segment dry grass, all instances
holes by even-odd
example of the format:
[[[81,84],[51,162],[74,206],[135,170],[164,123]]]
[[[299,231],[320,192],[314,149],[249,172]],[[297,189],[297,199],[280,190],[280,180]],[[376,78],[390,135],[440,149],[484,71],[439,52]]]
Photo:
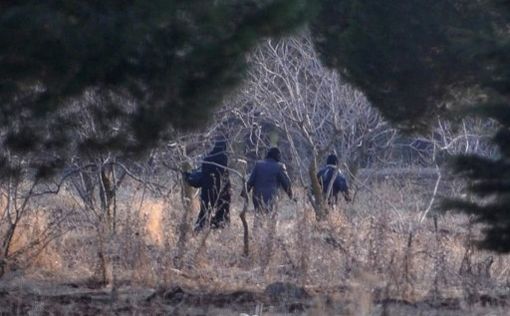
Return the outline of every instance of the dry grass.
[[[342,204],[330,214],[326,221],[317,223],[310,205],[306,202],[304,192],[300,192],[299,205],[282,200],[275,221],[275,234],[272,239],[265,228],[254,237],[252,233],[253,213],[248,214],[251,238],[249,259],[242,256],[242,226],[238,216],[241,201],[235,200],[231,211],[232,223],[225,229],[189,235],[181,269],[176,269],[173,264],[180,220],[183,210],[179,194],[164,198],[149,196],[132,186],[120,195],[125,197],[119,204],[114,252],[118,261],[118,280],[120,287],[167,288],[179,286],[195,293],[229,293],[235,291],[247,291],[262,293],[267,286],[276,282],[289,282],[303,287],[313,297],[302,314],[393,315],[435,311],[441,314],[475,314],[481,311],[503,312],[510,302],[507,298],[510,256],[497,256],[471,248],[471,239],[479,232],[469,229],[467,217],[449,214],[439,216],[437,230],[431,218],[419,223],[420,212],[427,206],[429,196],[415,194],[419,190],[428,191],[410,182],[389,182],[372,183],[358,193],[353,204]],[[25,272],[24,279],[41,280],[55,284],[87,282],[93,278],[97,262],[96,235],[90,220],[78,211],[69,220],[74,228],[51,244],[34,259],[30,269]],[[14,248],[19,247],[37,230],[43,229],[48,219],[43,212],[35,212],[19,231]],[[66,192],[60,200],[53,198],[52,203],[78,209]],[[500,298],[497,305],[483,307],[484,298]],[[263,309],[265,315],[278,313],[278,307],[265,305]],[[196,202],[191,220],[195,220],[198,206]],[[490,255],[494,257],[494,263],[488,264]],[[260,258],[269,258],[266,266]],[[218,314],[228,314],[226,310],[219,310]]]

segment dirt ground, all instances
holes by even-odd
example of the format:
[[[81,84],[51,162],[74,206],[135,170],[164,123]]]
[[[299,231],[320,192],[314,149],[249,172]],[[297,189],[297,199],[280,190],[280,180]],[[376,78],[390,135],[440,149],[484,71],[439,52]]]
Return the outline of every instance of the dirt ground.
[[[319,315],[468,315],[507,315],[510,311],[508,297],[502,296],[498,298],[480,295],[466,300],[458,298],[430,298],[417,302],[384,298],[376,293],[370,303],[363,295],[356,296],[356,289],[350,288],[324,289],[323,293],[315,289],[302,288],[290,283],[276,282],[269,285],[262,291],[239,290],[225,293],[205,291],[177,286],[166,288],[148,288],[132,286],[126,284],[122,285],[114,292],[92,281],[76,282],[57,284],[46,281],[29,279],[11,274],[0,282],[0,315],[187,315],[191,316],[206,315]]]

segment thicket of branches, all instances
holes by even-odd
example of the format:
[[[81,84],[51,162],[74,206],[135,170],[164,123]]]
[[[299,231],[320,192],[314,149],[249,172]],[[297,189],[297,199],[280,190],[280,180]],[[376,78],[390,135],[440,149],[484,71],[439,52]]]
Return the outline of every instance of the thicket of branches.
[[[379,93],[388,94],[401,105],[413,99],[413,91],[430,83],[431,72],[451,61],[452,50],[442,50],[448,39],[441,37],[438,50],[426,50],[419,60],[427,62],[430,56],[439,58],[440,63],[431,65],[423,82],[410,90],[401,80],[412,81],[422,74],[423,65],[413,70],[411,79],[400,78],[412,60],[389,78],[376,78],[383,88],[364,93],[350,85],[348,81],[365,90],[374,82],[359,82],[369,67],[336,72],[324,67],[320,60],[337,69],[352,59],[347,57],[341,65],[327,53],[328,48],[317,36],[317,25],[293,37],[263,41],[252,38],[236,51],[223,51],[216,46],[215,38],[236,27],[247,34],[254,30],[264,35],[279,34],[297,25],[306,5],[288,16],[288,25],[280,25],[277,18],[271,16],[276,30],[266,30],[261,23],[271,8],[285,11],[290,2],[280,1],[258,15],[247,14],[233,24],[215,30],[210,43],[220,59],[205,75],[199,70],[211,60],[201,54],[208,51],[209,45],[185,46],[176,49],[172,65],[193,64],[180,94],[170,89],[179,84],[161,85],[167,75],[157,64],[136,64],[134,68],[122,68],[131,58],[111,61],[133,90],[128,93],[121,84],[104,73],[88,74],[82,70],[99,67],[87,64],[88,50],[78,66],[69,67],[71,73],[59,73],[66,65],[48,71],[44,69],[20,74],[15,92],[4,95],[1,101],[10,106],[27,105],[26,111],[5,112],[0,137],[5,146],[1,159],[3,207],[0,217],[1,250],[0,257],[0,276],[9,267],[17,263],[22,254],[32,256],[66,231],[81,226],[93,227],[97,241],[98,273],[104,283],[115,284],[118,235],[119,193],[128,178],[139,184],[148,192],[163,197],[181,189],[185,209],[189,206],[191,193],[181,182],[181,172],[197,165],[215,136],[222,135],[229,141],[230,167],[244,175],[256,159],[262,158],[267,148],[276,145],[280,147],[295,184],[304,188],[319,220],[328,213],[314,176],[327,153],[338,152],[348,179],[353,183],[360,168],[440,167],[451,155],[474,154],[494,155],[495,149],[488,141],[493,130],[507,123],[506,115],[499,117],[499,123],[489,119],[470,118],[448,121],[431,115],[433,126],[428,133],[420,136],[399,133],[374,107],[380,106],[389,118],[406,121],[407,111],[392,113],[388,104],[370,104],[384,99]],[[12,252],[11,243],[24,218],[35,212],[33,200],[61,192],[64,188],[72,193],[78,207],[70,210],[50,209],[51,220],[45,229],[35,232],[32,240],[22,248]],[[190,105],[219,103],[224,100],[206,126],[193,132],[185,132],[159,125],[161,119],[167,119],[176,126],[184,125],[182,117],[164,106],[165,102]],[[132,52],[137,59],[165,61],[159,46],[151,46],[151,42],[172,46],[163,40],[174,28],[162,27],[154,20],[146,48]],[[213,9],[198,31],[191,22],[203,16],[190,7],[181,8],[186,14],[178,17],[190,23],[185,31],[201,33],[215,18],[222,6]],[[491,118],[506,109],[506,91],[499,80],[505,74],[497,74],[490,86],[497,90],[494,100],[499,101]],[[491,194],[501,185],[506,188],[506,173],[475,187]],[[0,21],[11,28],[34,8],[28,6]],[[15,54],[23,49],[16,46],[0,66],[16,68],[21,62]],[[352,25],[338,42],[344,42],[369,33]],[[63,85],[41,87],[35,78],[53,74]],[[351,20],[358,22],[364,19],[355,8],[344,8],[329,13],[351,16]],[[65,96],[57,109],[50,106],[50,115],[38,112],[34,105],[49,106],[61,93]],[[202,122],[210,107],[196,106],[188,119]],[[76,213],[83,215],[81,221],[65,226],[60,225],[65,218]],[[223,89],[239,83],[241,73],[247,74],[238,91],[225,95]],[[426,106],[431,102],[421,93],[415,96],[422,102],[416,113],[429,112]],[[369,35],[364,52],[381,47]],[[14,83],[6,71],[0,88],[8,89]],[[504,128],[497,139],[504,154],[507,143]],[[37,42],[28,53],[44,61],[53,56],[36,55]],[[369,16],[377,14],[378,5],[367,2]],[[436,100],[445,93],[440,82],[434,91]],[[441,79],[447,82],[466,74],[462,71]],[[77,16],[77,22],[94,25],[86,16]],[[238,42],[236,33],[220,42]],[[50,25],[53,36],[58,35],[59,25]],[[70,84],[74,79],[85,83],[78,88]],[[129,29],[128,22],[119,17],[120,26]],[[44,24],[44,16],[37,15],[37,24]],[[160,8],[156,6],[145,9],[154,14]],[[504,52],[508,45],[503,41],[498,47]],[[7,28],[0,33],[0,38],[7,38]],[[187,115],[190,108],[182,106],[181,110]],[[139,155],[126,155],[126,148]],[[73,24],[71,19],[56,22]],[[348,53],[354,54],[359,51],[352,47]],[[484,56],[494,58],[489,49]],[[412,6],[393,13],[407,12]],[[85,84],[99,81],[101,86]],[[326,21],[329,12],[321,12]],[[151,150],[136,151],[139,146]],[[405,37],[407,46],[413,38]],[[187,48],[197,53],[187,55]],[[190,228],[183,224],[183,234]],[[162,100],[157,98],[158,93],[166,97]],[[199,86],[205,89],[195,95]],[[464,19],[454,26],[463,26]],[[231,57],[233,62],[221,63]],[[135,124],[140,118],[142,123],[139,127]],[[481,176],[475,169],[473,177]],[[43,6],[49,12],[55,8]],[[214,73],[220,68],[226,72]],[[178,82],[184,78],[171,78]],[[188,73],[187,68],[178,73]]]
[[[127,178],[141,184],[152,194],[163,197],[180,189],[180,178],[182,170],[199,164],[202,156],[210,147],[215,136],[223,135],[229,142],[230,167],[242,173],[248,172],[255,160],[263,157],[270,146],[280,146],[284,158],[296,186],[305,187],[319,219],[328,212],[316,189],[313,175],[328,153],[336,152],[341,158],[342,168],[350,180],[354,179],[359,168],[431,167],[440,162],[438,157],[463,152],[491,153],[491,148],[486,141],[488,130],[495,125],[489,121],[465,120],[456,125],[440,120],[429,137],[404,136],[390,126],[371,106],[363,94],[321,65],[314,50],[307,32],[298,36],[280,40],[268,40],[257,47],[247,58],[252,68],[239,93],[232,94],[216,112],[210,124],[198,132],[177,134],[172,140],[136,160],[127,158],[116,150],[96,150],[83,145],[70,157],[63,170],[49,180],[40,178],[42,156],[35,156],[31,159],[14,155],[9,155],[9,165],[18,167],[10,169],[4,192],[7,203],[2,214],[2,268],[19,255],[10,251],[9,245],[13,234],[30,205],[30,199],[58,193],[65,188],[72,191],[80,207],[71,212],[85,213],[86,223],[97,231],[99,271],[104,282],[111,282],[114,277],[114,256],[111,243],[115,241],[118,193]],[[72,132],[77,145],[89,138],[101,139],[116,131],[121,121],[95,121],[95,116],[106,108],[105,103],[116,97],[91,90],[83,100],[73,102],[61,116],[75,116],[83,123]],[[62,230],[50,230],[52,234],[42,235],[35,245],[44,246],[44,242]],[[72,210],[54,210],[57,215],[54,223],[69,215]]]

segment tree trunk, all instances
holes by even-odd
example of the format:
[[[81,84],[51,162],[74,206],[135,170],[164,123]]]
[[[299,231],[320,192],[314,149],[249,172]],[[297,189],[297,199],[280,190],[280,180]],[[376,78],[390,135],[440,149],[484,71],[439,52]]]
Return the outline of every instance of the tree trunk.
[[[181,187],[182,189],[182,199],[184,210],[179,226],[179,235],[177,245],[177,253],[174,259],[174,265],[177,269],[181,269],[183,264],[182,260],[185,253],[186,249],[187,236],[190,229],[189,221],[189,217],[193,211],[192,204],[194,192],[194,188],[189,185],[184,178],[183,174]],[[191,171],[191,166],[188,162],[184,162],[181,167],[183,171]]]
[[[248,197],[246,196],[243,203],[243,208],[240,214],[240,218],[242,222],[243,228],[243,256],[248,257],[249,255],[249,233],[248,224],[246,219],[246,215],[248,207]]]
[[[309,168],[309,174],[313,198],[312,203],[316,216],[317,221],[324,220],[328,214],[328,210],[325,203],[322,192],[317,175],[317,165],[316,160],[317,156],[315,153],[310,163]]]
[[[101,170],[99,176],[99,195],[101,203],[101,215],[99,219],[99,246],[98,255],[100,262],[100,271],[102,282],[111,288],[112,298],[114,298],[116,291],[115,261],[117,256],[116,254],[115,235],[115,225],[114,210],[111,209],[115,206],[113,202],[116,194],[114,186],[115,181],[114,177],[113,166],[104,166]]]

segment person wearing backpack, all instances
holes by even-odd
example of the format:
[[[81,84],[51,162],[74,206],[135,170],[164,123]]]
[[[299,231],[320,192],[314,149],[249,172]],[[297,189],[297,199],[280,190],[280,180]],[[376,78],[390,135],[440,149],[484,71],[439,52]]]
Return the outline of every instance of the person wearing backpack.
[[[338,200],[338,193],[341,192],[344,197],[345,201],[350,201],[350,197],[347,182],[344,176],[338,167],[338,157],[334,154],[332,154],[327,157],[326,165],[320,169],[317,175],[318,180],[320,185],[322,189],[323,195],[325,199],[329,205],[333,205],[337,204]]]
[[[201,166],[201,170],[186,174],[187,181],[190,185],[201,189],[200,196],[200,211],[194,228],[195,232],[201,231],[208,222],[213,211],[214,215],[210,221],[211,228],[221,228],[230,222],[229,212],[231,199],[231,186],[227,167],[228,163],[228,158],[226,154],[226,149],[227,143],[223,138],[215,142],[214,147],[203,160]]]

